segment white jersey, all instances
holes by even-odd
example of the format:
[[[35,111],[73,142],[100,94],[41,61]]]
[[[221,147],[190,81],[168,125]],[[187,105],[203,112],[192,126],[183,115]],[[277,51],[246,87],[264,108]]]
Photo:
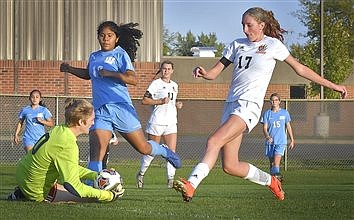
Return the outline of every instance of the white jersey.
[[[163,125],[177,124],[177,118],[176,99],[178,92],[178,85],[172,80],[168,83],[164,81],[160,78],[153,81],[149,86],[147,90],[152,94],[152,99],[156,100],[167,97],[171,98],[167,104],[159,105],[154,105],[148,122],[148,123],[152,124]]]
[[[237,39],[230,44],[223,52],[223,56],[230,61],[234,63],[234,67],[232,80],[226,102],[232,102],[239,99],[245,100],[257,103],[262,109],[264,97],[272,75],[276,63],[276,59],[282,61],[286,59],[290,54],[288,50],[282,42],[275,38],[264,36],[263,40],[256,42],[250,42],[247,38]]]

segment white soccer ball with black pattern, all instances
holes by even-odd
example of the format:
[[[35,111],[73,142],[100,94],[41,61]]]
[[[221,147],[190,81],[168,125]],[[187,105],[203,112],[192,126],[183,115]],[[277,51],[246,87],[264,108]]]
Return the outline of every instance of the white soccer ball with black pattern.
[[[123,181],[121,176],[118,172],[113,169],[102,169],[104,170],[100,171],[95,181],[94,182],[94,187],[98,189],[106,190],[110,190],[115,189],[115,190],[120,191],[123,187]]]

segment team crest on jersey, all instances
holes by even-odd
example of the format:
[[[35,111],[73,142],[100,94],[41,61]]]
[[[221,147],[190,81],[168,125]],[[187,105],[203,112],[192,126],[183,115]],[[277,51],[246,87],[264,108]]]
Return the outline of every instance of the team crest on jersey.
[[[256,53],[265,54],[267,49],[267,45],[264,44],[264,45],[259,46]]]
[[[115,58],[113,57],[106,57],[105,61],[104,62],[112,65],[115,61]]]

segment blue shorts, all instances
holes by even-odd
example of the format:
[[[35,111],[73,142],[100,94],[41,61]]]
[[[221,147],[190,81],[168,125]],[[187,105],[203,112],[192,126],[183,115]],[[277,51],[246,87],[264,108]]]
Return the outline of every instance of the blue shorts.
[[[32,146],[33,147],[36,143],[38,140],[35,140],[29,137],[23,137],[23,143],[24,147]]]
[[[275,155],[279,155],[284,156],[285,148],[286,150],[286,145],[284,144],[277,145],[275,144],[268,144],[266,143],[265,151],[265,155],[268,157],[274,157]]]
[[[98,129],[107,130],[111,131],[116,130],[123,133],[130,133],[139,129],[141,129],[141,125],[137,114],[135,109],[133,105],[129,103],[114,103],[112,104],[106,104],[100,107],[99,109],[95,110],[95,116],[94,125],[91,126],[90,130],[94,130]]]

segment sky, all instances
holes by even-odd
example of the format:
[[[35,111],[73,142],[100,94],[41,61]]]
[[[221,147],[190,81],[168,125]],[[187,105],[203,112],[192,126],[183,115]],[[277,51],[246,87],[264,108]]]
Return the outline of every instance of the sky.
[[[250,0],[246,1],[242,0],[164,0],[163,11],[163,19],[164,27],[167,28],[170,33],[174,32],[178,32],[184,36],[190,30],[196,37],[202,33],[206,34],[215,33],[218,41],[227,45],[237,38],[241,38],[245,37],[242,28],[241,19],[242,21],[242,15],[248,8],[255,7],[261,7],[267,10],[271,10],[283,29],[287,30],[289,32],[285,36],[284,43],[288,46],[294,43],[298,43],[302,44],[306,42],[306,38],[300,35],[306,33],[307,29],[292,13],[300,9],[300,4],[298,0]]]

